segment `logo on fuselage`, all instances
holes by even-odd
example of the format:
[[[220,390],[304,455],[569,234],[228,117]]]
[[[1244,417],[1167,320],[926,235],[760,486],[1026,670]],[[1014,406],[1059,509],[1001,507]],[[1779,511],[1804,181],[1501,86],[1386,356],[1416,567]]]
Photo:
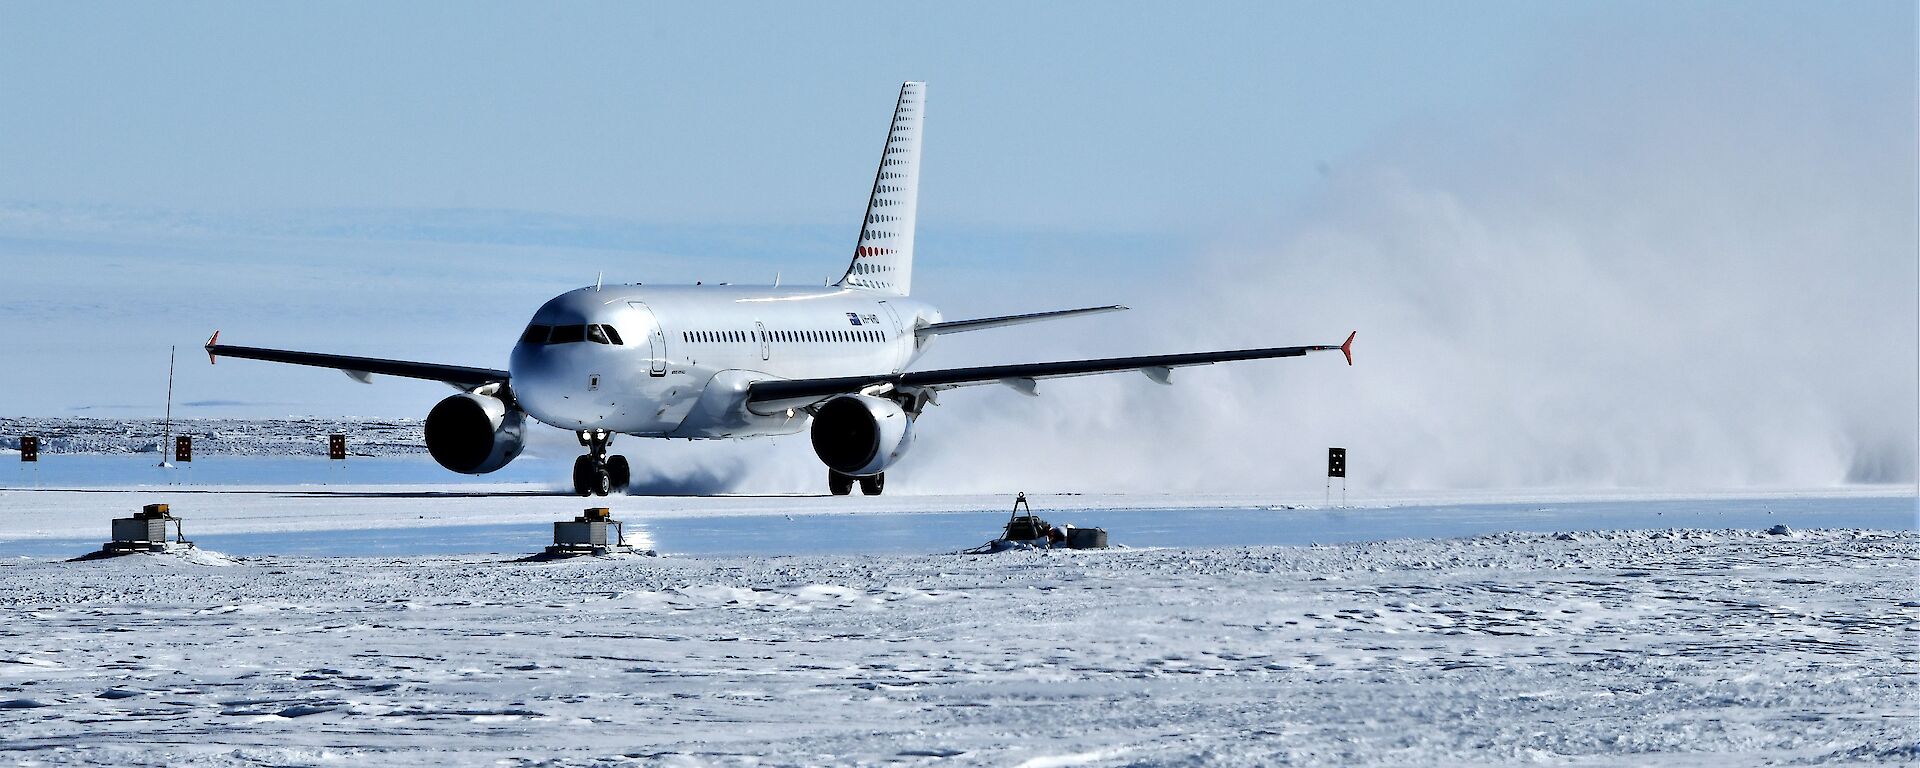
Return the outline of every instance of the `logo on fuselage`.
[[[873,325],[877,325],[879,322],[877,315],[873,314],[862,315],[850,312],[846,314],[852,326]]]

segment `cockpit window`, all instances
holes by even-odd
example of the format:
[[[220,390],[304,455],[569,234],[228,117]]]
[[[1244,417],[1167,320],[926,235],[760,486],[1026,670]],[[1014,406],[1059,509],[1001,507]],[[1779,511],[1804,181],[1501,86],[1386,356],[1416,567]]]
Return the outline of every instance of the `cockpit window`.
[[[587,326],[587,337],[589,341],[600,344],[613,344],[608,335],[606,326],[597,324]]]
[[[623,345],[624,343],[619,333],[611,324],[604,326],[596,326],[604,328],[605,333],[611,344],[616,345]]]
[[[586,340],[586,325],[566,325],[553,327],[549,342],[555,344],[578,343]]]
[[[543,344],[547,342],[550,330],[550,326],[534,324],[528,326],[521,339],[521,343],[530,344]]]

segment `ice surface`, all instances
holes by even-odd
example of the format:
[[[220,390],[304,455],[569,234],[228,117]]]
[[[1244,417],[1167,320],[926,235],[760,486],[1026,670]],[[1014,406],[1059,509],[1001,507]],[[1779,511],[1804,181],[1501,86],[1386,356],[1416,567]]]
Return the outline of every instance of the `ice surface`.
[[[142,555],[88,563],[0,560],[0,760],[40,764],[587,764],[1402,765],[1483,764],[1739,766],[1810,761],[1909,764],[1915,759],[1918,534],[1797,529],[1793,534],[1683,531],[1504,535],[1311,547],[1009,553],[991,556],[592,558],[531,566],[496,557],[339,559],[241,558],[222,568]]]
[[[1002,496],[853,496],[608,497],[591,499],[515,486],[436,490],[433,486],[246,487],[42,490],[0,489],[0,557],[65,558],[96,548],[107,535],[110,520],[156,502],[170,503],[189,537],[213,549],[243,555],[365,556],[531,552],[551,542],[552,521],[570,519],[589,506],[607,506],[651,547],[673,555],[922,554],[952,552],[983,543],[1005,526],[1010,500]],[[1242,545],[1300,545],[1418,537],[1451,537],[1513,531],[1553,532],[1615,529],[1724,528],[1763,530],[1782,523],[1795,528],[1915,529],[1913,496],[1828,491],[1788,497],[1613,498],[1601,500],[1491,501],[1370,499],[1371,507],[1346,509],[1297,507],[1266,495],[1032,495],[1035,510],[1054,523],[1107,528],[1114,543],[1135,547],[1218,547]]]

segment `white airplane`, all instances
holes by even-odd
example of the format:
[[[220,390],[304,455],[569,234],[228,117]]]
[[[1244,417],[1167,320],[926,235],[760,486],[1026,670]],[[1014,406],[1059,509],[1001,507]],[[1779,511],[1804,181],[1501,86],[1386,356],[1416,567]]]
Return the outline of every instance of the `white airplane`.
[[[538,308],[503,370],[223,345],[216,331],[205,347],[211,360],[219,356],[336,368],[365,383],[375,374],[442,381],[462,391],[433,406],[424,424],[425,443],[437,463],[454,472],[483,475],[508,465],[523,449],[527,417],[575,432],[587,452],[574,462],[573,489],[583,497],[627,489],[631,474],[626,457],[607,453],[614,436],[709,439],[786,435],[811,427],[812,447],[827,469],[832,494],[847,495],[856,483],[867,496],[881,494],[886,472],[912,443],[914,422],[942,389],[998,383],[1033,396],[1037,380],[1135,370],[1164,385],[1177,367],[1340,350],[1351,366],[1352,333],[1346,343],[908,371],[935,336],[1126,309],[1110,306],[955,321],[910,296],[926,84],[908,81],[901,87],[852,260],[839,282],[823,288],[597,285],[563,293]]]

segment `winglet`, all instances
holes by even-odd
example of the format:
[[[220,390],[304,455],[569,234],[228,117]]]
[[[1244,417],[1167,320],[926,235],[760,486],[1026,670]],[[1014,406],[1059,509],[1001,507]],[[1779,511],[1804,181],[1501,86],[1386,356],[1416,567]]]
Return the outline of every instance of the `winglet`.
[[[1353,365],[1352,351],[1351,350],[1354,339],[1357,334],[1357,330],[1352,332],[1346,340],[1339,348],[1343,353],[1349,366]]]
[[[216,330],[209,339],[204,347],[209,357],[210,365],[217,363],[215,353],[211,350],[217,343],[220,331]]]

